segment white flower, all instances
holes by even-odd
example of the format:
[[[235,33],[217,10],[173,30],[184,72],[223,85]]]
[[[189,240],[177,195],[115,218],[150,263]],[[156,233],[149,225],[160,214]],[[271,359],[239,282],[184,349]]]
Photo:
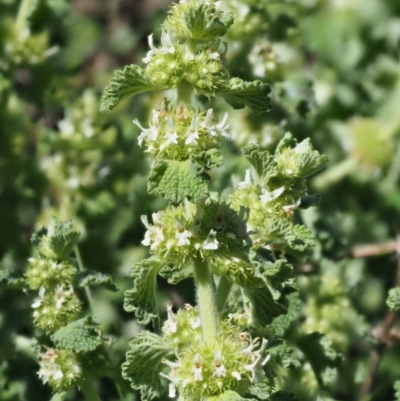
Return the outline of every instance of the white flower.
[[[167,116],[166,121],[167,130],[164,136],[166,140],[160,147],[161,150],[165,149],[168,145],[173,144],[177,144],[178,142],[178,135],[175,128],[172,118],[168,117]]]
[[[148,40],[150,49],[151,49],[143,60],[144,63],[148,63],[150,62],[153,55],[162,54],[168,54],[168,53],[172,54],[175,52],[175,48],[172,43],[169,35],[166,31],[162,31],[161,40],[161,48],[157,49],[154,45],[153,40],[153,34],[149,35]]]
[[[202,245],[204,249],[209,250],[214,250],[218,249],[218,245],[219,243],[216,237],[217,232],[215,230],[211,229],[206,240],[204,241]]]
[[[39,296],[35,299],[33,304],[30,306],[35,309],[35,308],[39,308],[42,304],[43,300],[44,300],[45,288],[46,287],[42,286],[39,291]]]
[[[138,138],[138,143],[141,147],[144,140],[154,141],[157,139],[159,132],[159,123],[158,118],[159,112],[153,109],[152,114],[152,123],[148,129],[145,128],[141,126],[141,125],[137,119],[133,120],[133,123],[141,129],[142,131]]]
[[[251,178],[251,169],[247,169],[245,173],[245,177],[244,181],[243,181],[238,184],[238,188],[242,188],[240,189],[246,188],[252,185]]]
[[[73,124],[71,120],[67,118],[62,119],[64,120],[59,121],[58,126],[58,127],[62,134],[64,134],[65,137],[69,137],[72,136],[75,131],[74,125]]]
[[[299,206],[301,202],[301,200],[299,197],[298,201],[293,204],[284,206],[282,207],[285,212],[290,215],[292,215],[295,210],[298,209]]]
[[[155,249],[164,241],[164,237],[162,227],[160,224],[159,217],[157,213],[153,213],[153,220],[156,224],[155,226],[151,226],[148,222],[147,216],[141,216],[142,221],[144,225],[145,225],[147,229],[144,240],[143,239],[142,244],[146,246],[150,246],[150,249]]]
[[[56,291],[54,297],[55,299],[56,309],[60,309],[67,298],[73,294],[73,290],[72,286],[68,287],[70,288],[66,290],[64,289],[64,285],[59,285],[56,287]]]
[[[197,140],[199,139],[198,126],[199,120],[197,116],[193,116],[193,120],[192,118],[191,124],[186,134],[186,137],[185,144],[190,145],[197,145]]]
[[[201,357],[199,353],[198,352],[195,356],[194,361],[194,365],[191,372],[192,372],[194,377],[194,381],[202,381],[203,379],[202,372],[202,368]]]
[[[91,138],[94,134],[94,130],[92,118],[88,117],[84,119],[81,124],[81,128],[85,137],[87,138]]]
[[[241,376],[239,372],[235,371],[231,373],[232,377],[233,377],[237,380],[239,381],[241,380]]]
[[[226,369],[222,362],[222,355],[221,351],[216,351],[214,354],[214,370],[213,377],[225,377],[226,375]]]
[[[172,305],[168,305],[167,308],[167,312],[168,318],[164,323],[162,329],[166,335],[172,334],[176,333],[177,329],[177,320],[176,316],[172,310]]]
[[[206,116],[202,124],[201,125],[202,127],[207,129],[210,136],[215,137],[219,135],[230,139],[230,135],[225,131],[233,124],[229,124],[225,126],[224,126],[228,117],[228,113],[226,112],[221,122],[217,125],[213,124],[212,118],[213,114],[213,109],[209,109],[206,114]]]
[[[264,189],[262,189],[262,195],[260,195],[260,200],[261,200],[263,204],[267,203],[277,198],[285,191],[285,187],[283,186],[281,187],[276,189],[271,192],[268,191]]]

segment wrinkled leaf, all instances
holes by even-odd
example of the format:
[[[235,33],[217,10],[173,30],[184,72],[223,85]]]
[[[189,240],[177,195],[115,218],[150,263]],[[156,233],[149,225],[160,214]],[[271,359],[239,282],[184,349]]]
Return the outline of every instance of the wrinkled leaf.
[[[400,310],[400,287],[397,287],[390,290],[389,289],[389,294],[386,302],[390,309],[391,310],[394,312]]]
[[[172,351],[167,344],[163,341],[162,337],[147,331],[141,331],[129,344],[132,349],[126,353],[126,361],[122,365],[122,376],[131,382],[131,387],[136,390],[140,390],[143,401],[149,401],[160,396],[164,391],[166,386],[160,374],[166,365],[161,362]]]
[[[78,277],[78,286],[81,287],[89,286],[92,287],[101,287],[114,292],[120,290],[110,275],[94,271],[89,271],[89,270],[81,273]]]

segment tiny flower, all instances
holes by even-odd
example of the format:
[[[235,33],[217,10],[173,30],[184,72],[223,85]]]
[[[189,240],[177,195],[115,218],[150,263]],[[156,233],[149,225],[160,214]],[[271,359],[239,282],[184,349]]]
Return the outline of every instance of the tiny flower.
[[[67,295],[68,297],[69,293],[68,291],[64,291],[64,287],[63,285],[59,285],[56,287],[56,291],[54,297],[55,299],[56,309],[60,309],[65,301]]]
[[[203,379],[202,372],[202,368],[201,357],[199,353],[198,352],[195,356],[194,361],[194,365],[192,369],[192,372],[194,377],[194,381],[202,381]]]
[[[146,246],[150,246],[150,249],[155,249],[164,241],[164,237],[162,228],[161,226],[157,224],[156,226],[151,226],[148,222],[147,216],[141,216],[142,221],[144,225],[145,225],[147,229],[144,240],[143,239],[142,244]],[[159,218],[157,213],[153,214],[153,221],[155,222],[159,222]]]
[[[233,377],[237,380],[239,381],[241,380],[241,376],[239,372],[235,371],[231,373],[232,377]]]
[[[245,177],[244,181],[240,182],[238,185],[238,187],[242,189],[245,188],[246,188],[252,185],[251,180],[251,169],[247,169],[245,173]]]
[[[162,31],[161,40],[161,47],[162,48],[158,49],[154,46],[153,39],[153,34],[149,35],[148,40],[150,49],[151,49],[147,54],[145,58],[143,58],[143,62],[147,64],[148,63],[150,62],[153,55],[161,54],[165,54],[169,53],[172,54],[175,52],[175,48],[172,43],[170,37],[168,33],[164,31]]]
[[[228,113],[225,113],[225,114],[222,121],[217,125],[213,124],[212,118],[213,114],[213,109],[209,109],[206,114],[206,116],[202,124],[201,125],[202,127],[207,129],[210,136],[213,137],[220,135],[224,137],[229,138],[230,136],[226,131],[231,125],[231,124],[224,126],[226,121],[228,117]]]
[[[168,319],[165,321],[162,329],[166,335],[172,334],[176,333],[177,329],[177,320],[176,316],[172,310],[172,305],[168,305],[167,307],[167,311]]]
[[[217,239],[216,238],[216,234],[217,234],[215,230],[211,229],[206,240],[204,241],[202,245],[204,249],[209,250],[214,250],[218,249],[218,245],[219,243]]]
[[[226,375],[226,369],[222,362],[222,355],[221,351],[216,351],[214,354],[214,372],[213,377],[225,377]]]
[[[45,291],[45,287],[42,286],[39,291],[38,298],[35,299],[33,304],[31,305],[33,309],[39,308],[42,304],[44,297]]]
[[[197,141],[199,138],[198,128],[199,120],[197,116],[194,116],[191,122],[191,124],[186,134],[186,137],[185,144],[190,145],[197,145]]]
[[[167,130],[164,136],[166,140],[161,146],[161,150],[165,149],[168,145],[173,144],[178,144],[178,135],[175,128],[172,118],[168,117],[167,116],[166,121]]]
[[[285,187],[283,186],[281,187],[276,189],[271,192],[268,191],[264,189],[262,189],[262,195],[260,195],[260,199],[263,204],[264,204],[276,199],[277,198],[285,191]]]
[[[141,126],[141,125],[137,119],[133,120],[133,123],[141,129],[142,131],[138,138],[138,143],[141,148],[142,145],[144,140],[154,141],[157,139],[159,132],[159,123],[158,118],[159,112],[153,109],[152,114],[152,122],[151,127],[147,129]]]
[[[282,207],[285,212],[290,216],[294,214],[292,213],[298,208],[300,204],[301,200],[300,197],[297,202],[293,204],[284,206]]]
[[[177,228],[176,232],[175,237],[178,241],[177,244],[178,247],[183,246],[190,245],[190,241],[189,239],[192,235],[191,231],[186,230],[181,219],[177,219],[176,222]]]

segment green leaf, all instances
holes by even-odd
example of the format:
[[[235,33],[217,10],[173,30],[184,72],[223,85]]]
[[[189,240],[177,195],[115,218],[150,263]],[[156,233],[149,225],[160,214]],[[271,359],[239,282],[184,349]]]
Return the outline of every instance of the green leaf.
[[[111,79],[109,84],[105,89],[101,101],[101,111],[112,110],[124,97],[131,96],[144,92],[149,91],[161,90],[165,89],[153,84],[148,77],[146,77],[145,71],[136,65],[128,65],[122,70],[115,71],[114,75]]]
[[[50,401],[64,401],[66,397],[67,393],[68,392],[60,392],[53,394],[53,395]]]
[[[223,158],[219,150],[213,148],[191,155],[191,160],[194,164],[202,167],[206,171],[212,168],[219,167],[223,165]]]
[[[187,278],[193,277],[194,270],[192,265],[186,264],[186,265],[177,267],[173,265],[167,265],[163,266],[159,272],[160,276],[168,280],[168,284],[169,283],[174,285]]]
[[[291,324],[300,318],[303,308],[302,302],[299,296],[298,292],[293,292],[287,296],[289,304],[287,314],[279,316],[272,321],[271,326],[275,332],[279,336],[283,336]]]
[[[395,312],[399,310],[400,310],[400,287],[397,287],[390,290],[389,289],[389,294],[386,302],[389,307],[391,311]]]
[[[260,151],[259,144],[252,144],[242,148],[243,155],[247,158],[254,168],[257,175],[259,186],[265,187],[271,177],[276,177],[278,174],[278,168],[273,155],[266,151]]]
[[[190,38],[199,41],[211,41],[215,40],[219,37],[223,36],[234,22],[234,18],[232,13],[226,13],[218,12],[213,5],[200,4],[189,8],[188,12],[183,15],[183,21],[190,32]]]
[[[139,323],[145,325],[152,321],[157,327],[159,323],[159,317],[156,302],[156,293],[157,275],[162,266],[159,260],[153,257],[152,257],[135,264],[133,267],[132,275],[134,279],[133,287],[134,288],[125,292],[124,305],[124,309],[129,312],[134,312]]]
[[[314,194],[312,195],[306,195],[301,197],[300,202],[299,208],[302,209],[307,209],[310,207],[319,206],[321,198],[319,194]]]
[[[222,84],[217,88],[215,95],[223,98],[235,109],[240,109],[246,106],[255,114],[259,114],[267,112],[271,109],[271,100],[269,96],[270,90],[271,92],[270,86],[260,81],[246,82],[238,78],[233,78]]]
[[[279,391],[275,393],[270,397],[270,401],[299,401],[299,399],[292,393],[284,391]]]
[[[193,202],[197,202],[207,196],[208,192],[208,186],[207,181],[209,177],[205,172],[200,169],[189,160],[184,161],[164,160],[156,163],[149,176],[148,191],[151,194],[156,194],[164,197],[175,203],[180,203],[186,198]]]
[[[253,316],[257,323],[264,327],[272,322],[273,319],[282,314],[285,314],[287,310],[287,302],[285,298],[275,300],[273,296],[268,288],[262,287],[264,288],[250,289],[245,289],[245,293],[249,298],[252,304],[253,312]]]
[[[292,356],[294,350],[287,346],[286,342],[283,339],[276,337],[269,343],[268,351],[271,356],[273,361],[278,365],[280,365],[286,368],[297,367],[301,366],[300,362]]]
[[[256,398],[260,400],[267,401],[270,399],[270,395],[272,390],[272,386],[265,381],[261,382],[259,382],[252,384],[248,390],[250,395],[252,395],[256,397]]]
[[[99,323],[95,318],[89,316],[73,322],[61,328],[54,333],[51,338],[54,343],[58,348],[71,350],[77,353],[86,353],[94,350],[101,345],[104,341],[101,334]]]
[[[87,287],[85,286],[91,287],[96,286],[101,287],[114,292],[120,290],[110,275],[88,270],[81,273],[78,277],[78,286],[81,287]]]
[[[335,382],[337,375],[337,368],[342,360],[342,354],[333,349],[331,340],[322,334],[315,332],[310,334],[304,335],[299,337],[297,343],[300,349],[304,354],[311,365],[315,375],[319,383],[322,387],[327,387]]]
[[[39,242],[38,248],[40,253],[43,255],[53,259],[66,259],[71,254],[79,239],[80,233],[74,229],[72,221],[58,222],[56,218],[53,217],[47,227],[39,230],[32,237],[32,241],[35,243]]]
[[[248,400],[257,401],[253,398],[244,398],[237,393],[229,390],[217,396],[208,397],[207,400],[212,401],[243,401]]]
[[[0,272],[0,291],[4,289],[23,289],[28,287],[28,286],[25,279],[21,277],[14,277],[10,271],[5,269],[1,269]]]
[[[129,344],[132,349],[126,353],[126,361],[122,365],[122,376],[131,382],[131,387],[136,390],[141,390],[142,401],[148,401],[161,396],[165,389],[165,385],[160,374],[166,366],[161,361],[172,351],[167,344],[163,341],[162,337],[147,331],[141,331]]]

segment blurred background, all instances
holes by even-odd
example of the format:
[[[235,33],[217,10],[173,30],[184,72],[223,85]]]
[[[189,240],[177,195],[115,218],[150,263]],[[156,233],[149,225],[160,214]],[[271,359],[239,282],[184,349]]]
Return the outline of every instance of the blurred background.
[[[219,100],[212,103],[213,107],[230,115],[232,140],[225,145],[225,165],[212,172],[211,188],[228,194],[233,186],[242,180],[248,164],[240,154],[240,147],[255,141],[271,151],[288,130],[299,140],[310,137],[316,149],[330,156],[329,166],[310,181],[311,192],[321,194],[321,206],[301,212],[295,217],[313,229],[318,243],[312,252],[293,260],[300,294],[293,296],[289,314],[281,321],[281,335],[289,342],[301,366],[283,366],[278,369],[280,388],[295,392],[302,401],[400,400],[400,388],[396,396],[393,383],[400,378],[400,325],[386,305],[387,291],[400,283],[399,251],[400,201],[400,2],[396,0],[224,0],[221,8],[235,14],[235,23],[226,37],[231,74],[246,80],[260,79],[272,85],[273,111],[258,117],[245,110],[235,111]],[[131,122],[136,117],[143,125],[164,94],[144,94],[123,102],[113,112],[99,113],[100,97],[114,70],[136,62],[139,66],[148,49],[147,36],[154,31],[157,44],[170,0],[135,0],[0,0],[0,270],[23,276],[27,259],[32,253],[30,238],[36,228],[47,225],[51,217],[72,221],[81,232],[80,250],[86,267],[113,275],[121,289],[118,293],[95,292],[94,297],[104,333],[114,339],[115,364],[122,362],[130,339],[141,329],[132,316],[123,310],[123,292],[132,285],[130,274],[132,264],[147,256],[147,250],[140,244],[145,231],[139,216],[164,208],[165,200],[146,194],[148,161],[137,144],[138,128]],[[30,307],[34,295],[6,289],[0,292],[0,400],[50,400],[51,392],[37,377],[38,368],[30,339],[34,335]],[[177,307],[194,300],[193,287],[188,281],[174,287],[160,280],[158,297],[162,314],[169,300]],[[305,335],[320,332],[332,350],[315,359],[304,341]],[[102,400],[119,399],[107,378],[99,384]],[[141,399],[125,383],[127,401]],[[65,399],[80,400],[79,391],[71,391]]]

